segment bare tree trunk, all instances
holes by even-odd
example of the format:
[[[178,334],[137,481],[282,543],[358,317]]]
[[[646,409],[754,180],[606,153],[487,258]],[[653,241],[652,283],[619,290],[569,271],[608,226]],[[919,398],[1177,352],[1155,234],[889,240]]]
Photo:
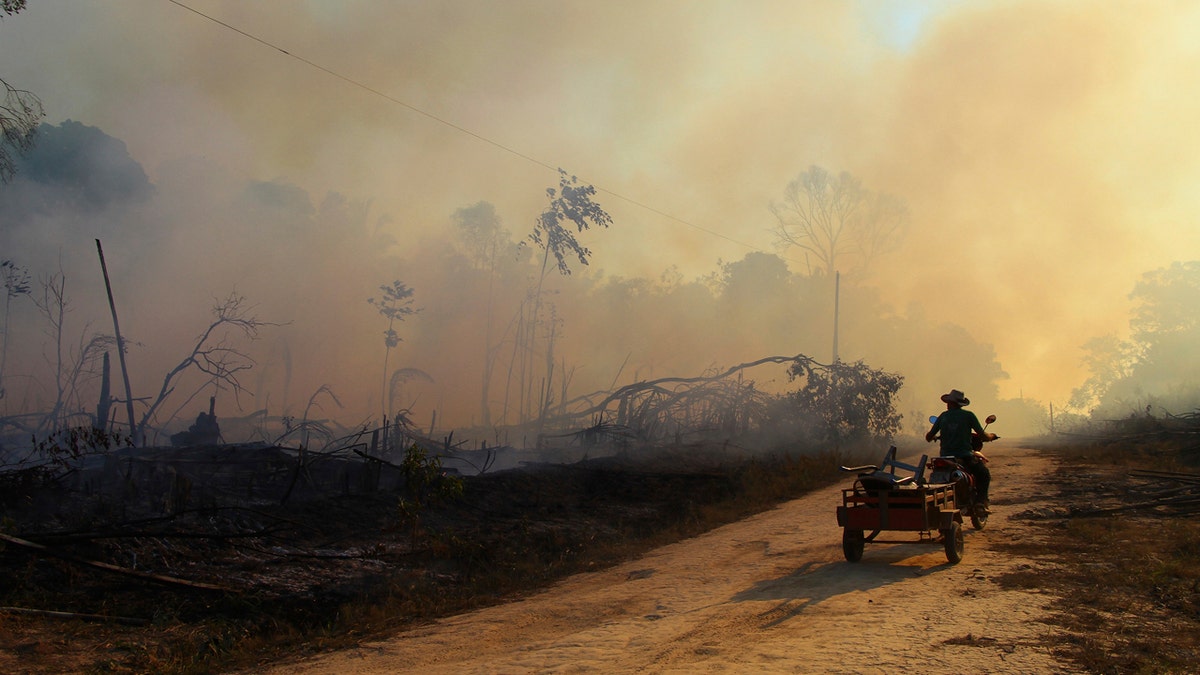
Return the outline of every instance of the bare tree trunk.
[[[489,399],[490,382],[492,377],[494,356],[493,351],[492,340],[494,301],[494,290],[496,270],[495,258],[496,254],[496,243],[493,239],[489,259],[488,295],[485,319],[484,352],[484,358],[481,388],[480,410],[481,416],[481,424],[486,427],[491,425],[491,419]]]
[[[106,350],[103,355],[102,360],[102,369],[101,388],[100,395],[93,424],[94,428],[101,430],[106,429],[111,405],[110,382],[110,361],[109,354]]]
[[[546,419],[553,401],[552,395],[554,371],[554,345],[556,337],[556,323],[553,311],[553,305],[551,305],[551,316],[548,331],[546,353],[546,372],[540,394],[537,428],[537,436],[540,438],[544,431]]]
[[[381,392],[381,418],[385,427],[387,423],[388,408],[390,401],[388,389],[388,369],[391,347],[390,343],[385,346],[385,357],[383,365]],[[389,334],[393,329],[394,319],[389,319],[388,330]]]
[[[528,340],[527,335],[530,329],[526,314],[526,304],[522,303],[514,344],[513,362],[510,366],[510,372],[514,364],[517,371],[517,416],[516,423],[521,425],[526,419],[526,380],[528,376],[528,371],[526,365],[528,358],[527,344]]]
[[[521,397],[520,413],[518,422],[522,423],[532,420],[535,401],[534,397],[536,340],[537,327],[540,318],[542,293],[550,251],[548,245],[543,251],[543,259],[537,284],[533,291],[532,300],[533,304],[529,320],[525,323],[524,330],[521,334],[523,339],[517,341],[521,349],[521,371],[520,375]]]
[[[568,392],[571,380],[572,380],[575,367],[568,370],[565,363],[565,358],[561,362],[562,377],[561,375],[561,389],[558,410],[558,414],[562,415],[566,413],[566,403],[568,399]]]
[[[56,428],[65,405],[66,387],[66,379],[64,375],[63,350],[62,342],[66,307],[65,292],[65,276],[56,275],[41,279],[42,291],[41,300],[34,298],[34,303],[45,316],[50,326],[55,345],[54,359],[55,401],[50,412],[46,414],[39,426],[49,432]]]

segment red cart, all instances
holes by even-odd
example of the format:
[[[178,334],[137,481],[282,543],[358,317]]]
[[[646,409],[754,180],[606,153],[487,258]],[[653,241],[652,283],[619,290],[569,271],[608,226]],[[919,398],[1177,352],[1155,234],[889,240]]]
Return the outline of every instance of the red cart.
[[[943,543],[949,563],[957,563],[962,559],[964,547],[963,517],[956,506],[954,484],[925,484],[924,471],[927,459],[924,455],[916,466],[896,461],[896,447],[891,447],[880,465],[840,468],[859,474],[852,488],[842,490],[842,504],[837,510],[837,523],[843,530],[843,551],[847,561],[858,562],[862,557],[866,543],[913,543],[912,539],[880,539],[883,532],[918,532],[918,542]],[[907,476],[897,474],[897,469],[913,472]]]

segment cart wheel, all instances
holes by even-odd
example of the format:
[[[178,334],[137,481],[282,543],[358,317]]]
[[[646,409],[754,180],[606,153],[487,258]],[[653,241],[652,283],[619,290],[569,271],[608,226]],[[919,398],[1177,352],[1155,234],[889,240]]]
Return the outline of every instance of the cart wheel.
[[[945,550],[948,561],[952,564],[956,564],[962,560],[964,549],[964,536],[962,525],[957,522],[952,522],[950,528],[941,530]]]
[[[980,506],[976,505],[974,508],[970,518],[971,523],[974,529],[981,530],[986,526],[988,519],[988,515]]]
[[[864,532],[861,530],[853,530],[846,527],[843,534],[843,550],[846,560],[850,562],[856,562],[861,560],[864,551],[865,543]]]

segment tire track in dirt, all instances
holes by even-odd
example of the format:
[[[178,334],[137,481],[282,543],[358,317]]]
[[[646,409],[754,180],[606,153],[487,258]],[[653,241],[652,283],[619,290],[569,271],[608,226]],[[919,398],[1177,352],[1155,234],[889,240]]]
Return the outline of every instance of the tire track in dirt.
[[[804,673],[1043,673],[1072,672],[1040,644],[1052,627],[1041,622],[1051,597],[1039,592],[1002,589],[993,579],[1007,572],[1034,567],[1035,563],[990,550],[989,542],[1032,534],[1032,527],[1010,516],[1038,506],[1045,491],[1032,487],[1053,463],[1030,449],[1004,447],[990,450],[994,475],[993,502],[995,512],[986,530],[967,532],[964,561],[950,566],[940,544],[868,545],[861,563],[844,562],[835,514],[841,486],[823,490],[701,536],[657,549],[637,560],[606,570],[573,576],[528,599],[452,617],[360,647],[253,671],[273,674],[376,673]]]

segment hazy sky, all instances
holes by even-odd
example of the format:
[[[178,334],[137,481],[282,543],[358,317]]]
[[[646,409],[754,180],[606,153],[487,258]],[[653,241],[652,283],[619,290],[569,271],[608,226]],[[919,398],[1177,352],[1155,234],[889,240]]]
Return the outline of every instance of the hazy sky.
[[[771,201],[810,164],[852,173],[872,188],[902,197],[912,211],[912,227],[903,249],[883,262],[871,277],[901,314],[916,302],[991,343],[1010,378],[1000,392],[1062,402],[1082,380],[1080,345],[1093,336],[1126,330],[1129,292],[1143,272],[1200,257],[1200,88],[1200,2],[973,2],[457,1],[31,0],[28,10],[0,22],[0,77],[41,97],[51,124],[73,118],[123,140],[153,180],[162,163],[197,154],[249,179],[290,181],[317,195],[333,190],[374,201],[401,243],[445,222],[455,209],[482,200],[493,202],[515,232],[526,232],[560,166],[596,185],[615,226],[589,241],[596,266],[612,274],[654,276],[671,266],[696,275],[753,250],[773,251]]]

